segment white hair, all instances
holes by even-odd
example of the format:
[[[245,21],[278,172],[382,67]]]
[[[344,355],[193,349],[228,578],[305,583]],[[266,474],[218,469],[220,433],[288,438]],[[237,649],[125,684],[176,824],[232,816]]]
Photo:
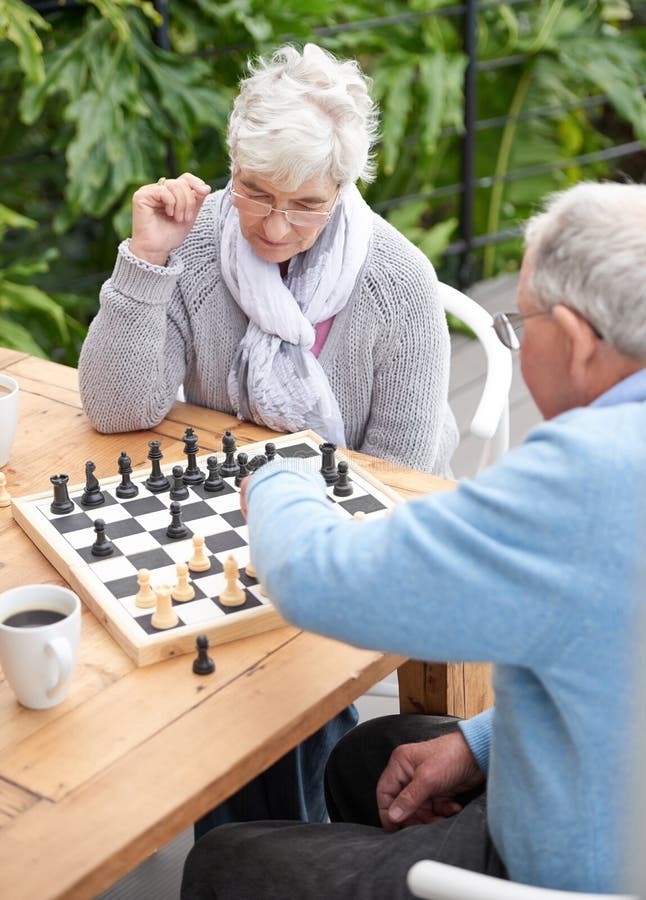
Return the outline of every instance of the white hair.
[[[357,61],[340,61],[317,45],[307,43],[301,52],[289,44],[277,50],[269,61],[262,59],[249,63],[250,76],[243,79],[229,120],[228,141],[232,169],[244,168],[288,190],[295,190],[308,179],[328,174],[341,186],[361,180],[368,181],[374,177],[374,166],[371,153],[378,131],[378,111],[369,94],[370,80],[362,73]]]
[[[633,184],[583,182],[548,198],[543,211],[529,220],[525,227],[526,247],[532,258],[528,285],[540,308],[547,310],[558,304],[569,306],[591,323],[609,343],[622,353],[640,359],[646,358],[646,184]]]

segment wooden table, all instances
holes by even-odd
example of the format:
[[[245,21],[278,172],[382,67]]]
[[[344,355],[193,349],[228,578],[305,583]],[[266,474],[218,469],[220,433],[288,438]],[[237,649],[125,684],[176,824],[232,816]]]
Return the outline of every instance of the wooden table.
[[[404,661],[399,657],[360,650],[288,626],[212,649],[218,669],[208,678],[193,675],[189,655],[138,669],[87,609],[83,609],[80,659],[67,700],[51,710],[31,711],[19,706],[4,679],[0,680],[0,896],[17,900],[94,897],[248,781]],[[168,460],[184,458],[181,437],[187,425],[195,426],[203,452],[218,448],[223,430],[233,429],[240,444],[267,438],[272,433],[226,415],[180,403],[154,431],[125,435],[98,435],[87,422],[80,405],[76,370],[0,348],[0,369],[17,378],[21,389],[19,429],[9,464],[4,468],[10,492],[16,496],[49,489],[52,472],[83,472],[85,460],[93,458],[99,471],[111,471],[121,450],[128,451],[134,468],[146,466],[147,441],[158,436]],[[481,666],[407,664],[400,668],[403,708],[472,714],[489,705],[488,676]],[[0,591],[23,583],[64,582],[14,522],[10,509],[0,509]],[[357,454],[360,463],[405,496],[451,487],[450,483]]]

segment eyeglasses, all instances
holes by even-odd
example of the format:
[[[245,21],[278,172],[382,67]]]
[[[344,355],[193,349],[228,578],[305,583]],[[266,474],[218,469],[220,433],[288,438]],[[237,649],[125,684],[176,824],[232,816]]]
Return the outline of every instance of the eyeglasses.
[[[266,218],[273,212],[282,213],[291,225],[304,228],[321,228],[328,222],[334,210],[339,193],[340,186],[337,190],[330,210],[323,212],[289,209],[272,208],[271,204],[256,201],[236,191],[230,186],[231,203],[240,211],[255,217]]]
[[[499,312],[494,314],[493,319],[493,327],[496,335],[504,346],[510,350],[519,350],[523,335],[525,319],[543,315],[550,315],[552,311],[538,311],[524,315],[513,312]]]
[[[494,314],[493,319],[493,327],[496,334],[503,345],[512,351],[519,350],[522,341],[524,328],[524,320],[538,316],[547,315],[551,315],[551,310],[545,311],[538,311],[530,313],[524,315],[516,312],[499,312]],[[598,339],[603,340],[603,336],[599,330],[591,323],[587,319],[585,320]]]

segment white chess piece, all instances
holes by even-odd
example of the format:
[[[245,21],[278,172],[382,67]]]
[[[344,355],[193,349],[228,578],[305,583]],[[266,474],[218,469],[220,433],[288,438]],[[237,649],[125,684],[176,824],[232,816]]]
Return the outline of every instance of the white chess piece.
[[[238,582],[238,565],[234,556],[230,554],[225,561],[223,565],[224,574],[227,582],[226,587],[219,596],[219,601],[222,605],[233,607],[243,605],[246,599],[244,591],[240,586]]]
[[[156,606],[156,595],[150,583],[151,574],[148,569],[143,568],[138,571],[137,578],[137,582],[139,586],[139,590],[135,597],[135,605],[139,608],[151,608]]]
[[[179,563],[176,567],[178,581],[171,594],[173,600],[180,602],[185,602],[194,599],[195,595],[195,590],[189,583],[189,571],[188,564],[184,563]]]
[[[204,536],[195,534],[192,539],[194,551],[193,555],[189,561],[188,566],[190,570],[200,572],[210,570],[210,562],[205,553],[205,540]]]
[[[0,508],[10,506],[11,500],[10,495],[6,487],[6,477],[4,473],[0,472]]]
[[[171,595],[171,588],[167,585],[161,585],[155,589],[157,603],[155,613],[152,614],[151,623],[154,628],[161,629],[167,629],[172,628],[178,624],[179,619],[172,606]]]
[[[357,510],[353,515],[353,520],[360,522],[365,520],[366,516],[365,512],[361,510]]]

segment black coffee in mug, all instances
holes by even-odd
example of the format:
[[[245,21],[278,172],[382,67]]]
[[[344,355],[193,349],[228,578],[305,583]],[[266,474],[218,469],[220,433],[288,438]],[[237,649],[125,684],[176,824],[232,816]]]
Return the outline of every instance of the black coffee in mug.
[[[33,628],[43,626],[50,625],[66,618],[66,614],[57,610],[45,609],[31,609],[18,612],[11,615],[1,623],[4,625],[16,628]]]

